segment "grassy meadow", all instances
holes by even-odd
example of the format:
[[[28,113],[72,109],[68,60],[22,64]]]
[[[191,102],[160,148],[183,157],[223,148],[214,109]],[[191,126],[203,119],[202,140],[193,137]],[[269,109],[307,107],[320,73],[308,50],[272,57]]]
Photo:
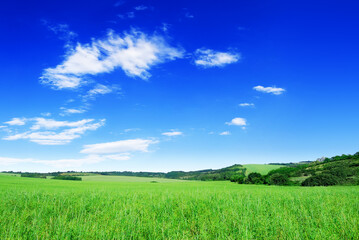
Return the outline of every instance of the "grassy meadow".
[[[247,169],[246,170],[245,174],[248,176],[250,173],[254,172],[261,173],[259,174],[265,175],[272,170],[278,169],[279,168],[284,166],[282,165],[278,165],[260,164],[244,164],[243,167]]]
[[[243,185],[227,182],[211,182],[166,180],[147,178],[92,176],[84,177],[84,181],[68,181],[47,179],[22,178],[14,176],[0,175],[0,239],[359,239],[359,186],[311,187],[287,187],[256,185]]]

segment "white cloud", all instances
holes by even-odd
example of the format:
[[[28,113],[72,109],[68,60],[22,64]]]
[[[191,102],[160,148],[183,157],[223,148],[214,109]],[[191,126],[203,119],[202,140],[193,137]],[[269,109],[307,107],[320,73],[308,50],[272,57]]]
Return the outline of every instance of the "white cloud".
[[[104,125],[105,121],[104,119],[94,123],[94,119],[85,119],[78,121],[71,122],[65,121],[57,121],[52,119],[38,118],[27,119],[35,122],[29,130],[25,132],[7,136],[2,139],[5,140],[11,140],[28,139],[29,141],[37,143],[43,145],[61,145],[69,143],[73,140],[80,137],[87,131],[91,130],[95,130]],[[60,131],[56,130],[60,128],[67,128]],[[46,131],[39,131],[43,129]]]
[[[41,164],[49,166],[54,167],[59,170],[67,169],[70,170],[80,167],[84,165],[93,164],[101,162],[107,160],[111,160],[122,161],[130,159],[130,154],[126,153],[121,154],[111,155],[89,155],[85,157],[81,158],[68,159],[46,160],[41,160],[29,158],[16,158],[0,157],[0,165],[7,166],[17,164],[29,163],[36,164]]]
[[[130,128],[126,129],[123,131],[127,133],[128,132],[132,132],[142,130],[139,128]]]
[[[229,64],[237,62],[240,58],[240,56],[238,53],[224,52],[219,52],[209,49],[197,49],[195,52],[195,64],[199,66],[206,67],[220,67]]]
[[[51,116],[51,113],[49,112],[45,112],[40,114],[43,115],[41,116],[47,117]]]
[[[148,7],[143,5],[138,5],[140,6],[136,6],[134,9],[138,11],[142,11],[148,9]]]
[[[252,88],[255,90],[261,92],[267,93],[271,93],[275,95],[279,95],[283,93],[286,90],[282,88],[270,87],[256,86]]]
[[[85,119],[77,121],[72,122],[64,121],[59,121],[51,119],[39,118],[35,118],[31,119],[36,122],[35,123],[31,128],[31,130],[38,130],[42,128],[47,129],[56,129],[62,127],[81,127],[86,125],[86,124],[94,121],[94,119]]]
[[[77,158],[50,160],[42,160],[30,158],[18,158],[0,157],[0,166],[17,165],[21,167],[23,163],[41,164],[53,167],[57,170],[62,170],[64,169],[73,170],[82,166],[85,165],[93,164],[108,160],[122,161],[130,159],[132,155],[136,152],[148,152],[150,145],[158,143],[158,140],[144,139],[131,139],[127,140],[124,140],[113,142],[102,143],[86,145],[83,146],[83,149],[80,153],[86,154],[88,156]],[[83,131],[78,128],[74,128],[69,130],[74,133]],[[41,139],[35,138],[38,140],[42,140],[47,141],[51,144],[51,139]],[[54,139],[52,140],[56,141],[59,139]],[[85,126],[82,128],[86,128],[86,124]]]
[[[113,142],[102,143],[87,145],[85,145],[83,151],[82,149],[81,153],[92,154],[115,154],[133,152],[137,151],[144,152],[148,152],[148,147],[152,144],[158,143],[159,142],[155,140],[145,139],[131,139],[129,140],[124,140]]]
[[[69,29],[69,26],[66,24],[54,24],[56,25],[51,24],[46,20],[43,19],[42,22],[47,28],[55,34],[58,35],[59,39],[62,40],[66,41],[68,45],[75,37],[76,39],[77,35],[77,34]]]
[[[254,107],[255,106],[254,103],[242,103],[240,104],[239,105],[239,106],[244,107]]]
[[[194,18],[194,15],[193,15],[188,12],[186,12],[185,15],[186,18]]]
[[[162,23],[161,29],[163,32],[167,32],[171,25],[167,23]]]
[[[134,18],[135,16],[134,12],[127,12],[127,17],[130,18]]]
[[[105,39],[93,39],[91,43],[87,44],[83,44],[77,43],[76,47],[68,52],[63,63],[53,68],[49,68],[45,69],[40,79],[41,83],[49,85],[57,89],[62,89],[67,88],[74,89],[79,87],[86,82],[85,77],[91,75],[96,75],[102,73],[109,73],[120,67],[129,77],[139,77],[143,79],[148,79],[151,75],[148,71],[155,65],[167,61],[174,60],[183,56],[183,51],[177,48],[171,46],[166,42],[164,38],[158,35],[148,35],[142,32],[133,30],[129,33],[125,33],[120,35],[110,31]]]
[[[169,137],[174,136],[178,136],[183,135],[183,133],[179,131],[171,131],[169,132],[165,132],[161,134],[165,136],[171,136]]]
[[[248,125],[246,124],[246,120],[247,119],[243,118],[237,117],[239,118],[235,118],[230,121],[232,122],[226,122],[227,125],[233,125],[240,126],[244,126]]]
[[[122,1],[118,1],[113,5],[116,7],[118,7],[126,3],[125,2],[125,1],[120,0]]]
[[[59,108],[63,111],[63,113],[59,114],[63,116],[73,114],[78,114],[86,112],[86,110],[84,109],[80,109],[68,108],[63,107]]]
[[[120,93],[118,92],[122,89],[116,85],[108,86],[101,84],[96,84],[94,88],[90,89],[86,94],[86,95],[83,96],[83,100],[94,99],[99,95],[103,95],[111,93]]]
[[[15,126],[13,125],[21,126],[26,124],[27,119],[25,118],[11,118],[13,119],[4,123],[6,124],[11,125]]]
[[[222,136],[226,135],[230,135],[231,133],[229,131],[225,131],[223,132],[222,132],[218,135],[222,135]]]

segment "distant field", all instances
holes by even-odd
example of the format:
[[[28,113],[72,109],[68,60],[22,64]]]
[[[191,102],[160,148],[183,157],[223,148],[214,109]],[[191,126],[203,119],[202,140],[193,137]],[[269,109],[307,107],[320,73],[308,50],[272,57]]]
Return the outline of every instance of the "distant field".
[[[247,169],[246,172],[246,176],[251,173],[253,172],[257,172],[263,175],[267,174],[270,171],[284,166],[280,165],[276,165],[260,164],[244,164],[246,165],[242,165]]]
[[[124,178],[120,181],[88,181],[70,181],[24,178],[0,175],[0,239],[359,239],[359,186],[317,187],[308,188],[300,187],[286,187],[255,185],[241,185],[229,182],[174,181],[157,183],[141,182],[143,179]]]
[[[101,181],[108,182],[182,182],[185,180],[180,180],[161,178],[142,177],[122,176],[110,176],[98,175],[95,175],[91,176],[81,176],[82,180],[85,181],[90,181],[103,182]]]
[[[0,175],[7,176],[13,176],[20,177],[21,175],[20,174],[8,173],[0,173]]]

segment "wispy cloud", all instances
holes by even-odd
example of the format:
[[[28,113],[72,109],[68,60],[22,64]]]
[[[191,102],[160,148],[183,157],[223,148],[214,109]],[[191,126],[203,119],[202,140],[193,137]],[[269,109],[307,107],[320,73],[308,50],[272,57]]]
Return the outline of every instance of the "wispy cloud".
[[[253,107],[256,105],[253,103],[240,103],[239,106],[242,107]]]
[[[53,119],[37,118],[33,118],[29,119],[25,120],[34,123],[28,130],[24,132],[11,135],[4,137],[3,140],[12,140],[28,139],[29,141],[37,143],[43,145],[61,145],[69,143],[73,140],[80,137],[87,131],[91,130],[95,130],[104,125],[105,121],[104,119],[96,122],[92,119],[85,119],[77,121],[72,122],[64,121],[57,121]]]
[[[134,18],[135,17],[135,13],[133,12],[127,12],[127,17],[130,18]]]
[[[186,18],[191,18],[189,19],[194,18],[194,15],[188,12],[186,12],[185,15]]]
[[[93,39],[91,43],[87,44],[83,44],[77,43],[76,47],[67,53],[63,62],[55,67],[45,69],[40,79],[41,83],[51,86],[56,89],[75,89],[86,83],[85,77],[102,73],[109,73],[120,67],[129,77],[138,77],[144,79],[148,79],[151,75],[149,71],[151,67],[157,64],[183,57],[183,50],[171,46],[166,42],[164,38],[158,35],[148,35],[142,32],[133,30],[129,33],[125,33],[120,35],[112,31],[109,32],[106,38],[102,39]]]
[[[281,88],[273,87],[265,87],[258,85],[260,86],[257,86],[253,87],[253,89],[260,92],[269,93],[276,95],[279,95],[283,93],[284,91],[285,93],[285,89]]]
[[[59,114],[62,116],[64,116],[74,114],[80,114],[86,112],[86,109],[82,108],[77,109],[75,108],[68,108],[62,107],[60,108],[62,111],[63,112]]]
[[[136,152],[148,152],[151,145],[158,143],[159,142],[155,140],[141,139],[131,139],[127,140],[122,140],[120,141],[103,143],[87,145],[83,146],[83,149],[80,153],[86,154],[87,156],[79,158],[75,158],[51,160],[42,160],[30,158],[18,158],[0,157],[0,165],[5,166],[28,163],[41,164],[53,167],[59,170],[67,169],[68,170],[73,170],[79,167],[86,165],[94,164],[108,160],[122,161],[130,159],[132,154]]]
[[[142,139],[138,138],[140,139],[120,140],[122,141],[111,142],[101,143],[95,144],[85,145],[83,151],[82,149],[81,153],[92,154],[117,154],[135,152],[137,151],[142,152],[148,152],[148,149],[150,145],[158,143],[158,141],[157,140],[147,139]]]
[[[142,11],[148,9],[148,7],[144,5],[140,5],[133,8],[137,11]]]
[[[166,23],[162,23],[161,29],[163,32],[167,32],[171,26],[170,24]]]
[[[51,116],[51,113],[49,112],[45,112],[40,114],[43,115],[41,116],[47,117]]]
[[[227,125],[232,125],[241,126],[245,126],[247,125],[246,120],[247,119],[243,118],[238,117],[233,119],[229,122],[226,122]]]
[[[11,118],[13,119],[4,123],[10,125],[15,126],[13,125],[17,126],[15,125],[20,126],[25,125],[27,120],[26,118]]]
[[[83,98],[85,99],[83,100],[89,99],[93,99],[97,96],[99,95],[103,95],[115,92],[120,92],[118,91],[122,89],[116,85],[109,86],[101,84],[96,84],[94,88],[90,89]]]
[[[125,133],[130,132],[140,131],[142,129],[138,128],[129,128],[124,130]]]
[[[228,135],[232,134],[228,131],[223,131],[225,132],[222,132],[218,135],[226,136],[224,135]]]
[[[118,7],[124,5],[126,2],[122,0],[118,1],[113,5],[116,7]]]
[[[65,46],[66,48],[71,47],[72,43],[77,37],[78,36],[75,32],[71,31],[68,25],[66,24],[52,24],[48,21],[43,19],[42,22],[48,29],[56,35],[57,35],[59,39],[64,41],[66,42]]]
[[[183,135],[183,133],[179,131],[175,131],[173,130],[171,131],[162,133],[162,135],[171,137],[174,136],[178,136]]]
[[[206,67],[206,68],[211,67],[221,67],[226,65],[229,64],[237,62],[240,58],[240,54],[233,52],[220,52],[209,49],[197,49],[195,52],[195,63],[197,66]]]

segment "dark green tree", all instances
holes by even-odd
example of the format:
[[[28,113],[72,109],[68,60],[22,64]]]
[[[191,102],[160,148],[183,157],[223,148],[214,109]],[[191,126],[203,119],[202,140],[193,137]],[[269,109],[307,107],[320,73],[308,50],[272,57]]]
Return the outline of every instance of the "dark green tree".
[[[278,173],[274,173],[276,174],[271,175],[268,180],[268,183],[271,185],[281,185],[281,186],[285,185],[289,185],[289,179],[287,175]]]

